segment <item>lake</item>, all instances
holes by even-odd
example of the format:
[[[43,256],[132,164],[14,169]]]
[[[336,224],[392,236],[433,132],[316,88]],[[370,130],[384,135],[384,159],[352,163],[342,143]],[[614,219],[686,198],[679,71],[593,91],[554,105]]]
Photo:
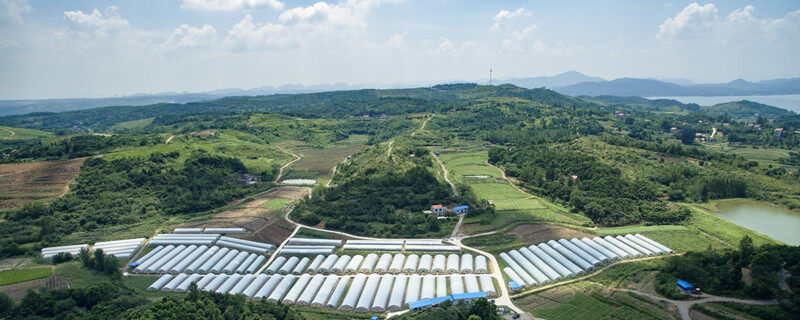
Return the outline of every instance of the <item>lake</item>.
[[[755,231],[791,245],[800,245],[800,214],[766,206],[748,205],[738,205],[725,208],[713,214],[741,226]]]
[[[671,97],[650,97],[647,99],[673,99],[685,103],[695,103],[699,105],[706,106],[733,101],[747,100],[761,103],[786,109],[800,113],[800,94],[794,95],[779,95],[757,96],[693,96]]]

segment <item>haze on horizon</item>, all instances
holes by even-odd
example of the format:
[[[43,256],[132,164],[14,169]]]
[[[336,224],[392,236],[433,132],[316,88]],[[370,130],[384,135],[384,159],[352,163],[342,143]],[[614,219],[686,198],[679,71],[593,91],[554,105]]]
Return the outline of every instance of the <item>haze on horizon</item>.
[[[243,0],[42,1],[38,0],[0,0],[0,99],[99,97],[172,91],[198,92],[226,88],[250,88],[268,85],[336,83],[360,84],[436,83],[454,80],[485,81],[492,67],[495,78],[530,77],[556,74],[570,70],[610,79],[625,77],[654,78],[681,78],[705,82],[725,82],[740,78],[752,81],[800,76],[800,3],[793,1],[766,1],[660,2],[631,0],[586,2],[574,1],[471,1],[357,0],[331,1]]]

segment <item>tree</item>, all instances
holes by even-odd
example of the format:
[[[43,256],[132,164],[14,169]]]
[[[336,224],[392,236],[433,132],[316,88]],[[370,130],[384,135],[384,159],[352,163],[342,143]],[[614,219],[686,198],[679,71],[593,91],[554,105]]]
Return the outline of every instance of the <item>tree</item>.
[[[752,238],[746,235],[740,240],[739,246],[740,252],[740,262],[742,267],[746,267],[750,265],[750,260],[755,250]]]
[[[696,131],[693,129],[688,127],[681,130],[680,137],[682,143],[686,145],[690,145],[695,143],[694,142]]]
[[[477,315],[473,315],[475,314],[471,315],[470,316],[468,319],[469,320],[481,320],[481,318]]]
[[[98,250],[94,250],[93,256],[94,260],[94,267],[93,269],[102,271],[105,270],[104,268],[106,260],[105,255],[102,249],[96,249]]]
[[[0,292],[0,318],[7,316],[14,306],[14,304],[13,300],[4,293]]]

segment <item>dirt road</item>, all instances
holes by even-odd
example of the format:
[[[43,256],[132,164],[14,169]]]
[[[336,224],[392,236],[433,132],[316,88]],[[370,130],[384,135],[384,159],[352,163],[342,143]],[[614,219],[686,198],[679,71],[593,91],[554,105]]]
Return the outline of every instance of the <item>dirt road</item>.
[[[279,146],[275,145],[276,147],[286,153],[291,155],[295,157],[295,159],[291,161],[279,168],[279,170],[278,174],[274,180],[273,183],[277,183],[280,179],[285,168],[292,164],[293,163],[301,159],[301,157],[294,153],[283,148]]]

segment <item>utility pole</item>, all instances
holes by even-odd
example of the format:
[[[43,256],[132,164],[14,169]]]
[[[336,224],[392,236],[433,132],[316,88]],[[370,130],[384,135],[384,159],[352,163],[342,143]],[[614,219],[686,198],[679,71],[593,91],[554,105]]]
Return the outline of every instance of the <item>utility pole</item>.
[[[489,84],[491,87],[492,83],[492,69],[490,68]]]

